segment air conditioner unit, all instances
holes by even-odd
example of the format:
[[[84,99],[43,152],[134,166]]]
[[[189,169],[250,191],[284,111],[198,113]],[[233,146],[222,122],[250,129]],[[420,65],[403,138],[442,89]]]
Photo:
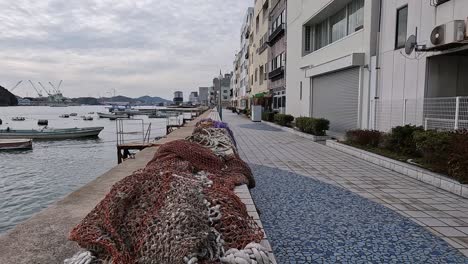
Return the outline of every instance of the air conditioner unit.
[[[465,32],[466,28],[465,21],[461,20],[455,20],[448,23],[435,27],[431,33],[430,40],[431,43],[430,47],[440,47],[462,41],[465,39]]]

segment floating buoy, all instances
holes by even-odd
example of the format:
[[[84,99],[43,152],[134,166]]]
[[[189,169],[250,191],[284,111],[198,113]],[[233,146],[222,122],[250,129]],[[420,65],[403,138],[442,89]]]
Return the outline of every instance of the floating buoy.
[[[38,120],[38,123],[36,123],[40,126],[47,126],[48,124],[48,120]]]

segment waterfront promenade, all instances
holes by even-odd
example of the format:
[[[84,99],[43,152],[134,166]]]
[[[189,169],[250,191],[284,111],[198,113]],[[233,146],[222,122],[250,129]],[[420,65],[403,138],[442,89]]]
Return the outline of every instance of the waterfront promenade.
[[[274,253],[278,263],[468,263],[468,224],[468,200],[463,198],[389,170],[348,155],[326,146],[275,128],[264,123],[253,123],[246,118],[224,111],[224,121],[228,122],[236,137],[242,158],[251,164],[257,184],[252,193],[268,238],[273,247]]]

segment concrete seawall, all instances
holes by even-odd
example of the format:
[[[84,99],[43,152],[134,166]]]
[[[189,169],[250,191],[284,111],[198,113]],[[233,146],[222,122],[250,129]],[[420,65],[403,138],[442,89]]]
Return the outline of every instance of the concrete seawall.
[[[144,168],[153,157],[158,148],[153,146],[142,151],[137,154],[135,159],[130,159],[115,167],[78,190],[74,192],[35,215],[28,220],[18,225],[13,229],[0,237],[0,264],[25,263],[63,263],[63,260],[75,254],[81,248],[74,242],[68,241],[68,235],[71,229],[81,221],[106,195],[115,183],[129,175],[136,170]],[[207,117],[210,112],[206,112],[196,119],[188,123],[182,128],[175,131],[158,142],[162,144],[179,139],[183,139],[192,134],[195,125],[199,120]]]

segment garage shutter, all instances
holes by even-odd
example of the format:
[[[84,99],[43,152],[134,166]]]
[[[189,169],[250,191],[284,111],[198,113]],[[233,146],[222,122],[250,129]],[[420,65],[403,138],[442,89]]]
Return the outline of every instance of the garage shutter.
[[[357,128],[358,117],[359,77],[359,68],[354,68],[345,70],[312,78],[312,97],[313,104],[312,109],[312,117],[325,118],[330,120],[330,131],[337,133],[344,133],[349,130]]]

